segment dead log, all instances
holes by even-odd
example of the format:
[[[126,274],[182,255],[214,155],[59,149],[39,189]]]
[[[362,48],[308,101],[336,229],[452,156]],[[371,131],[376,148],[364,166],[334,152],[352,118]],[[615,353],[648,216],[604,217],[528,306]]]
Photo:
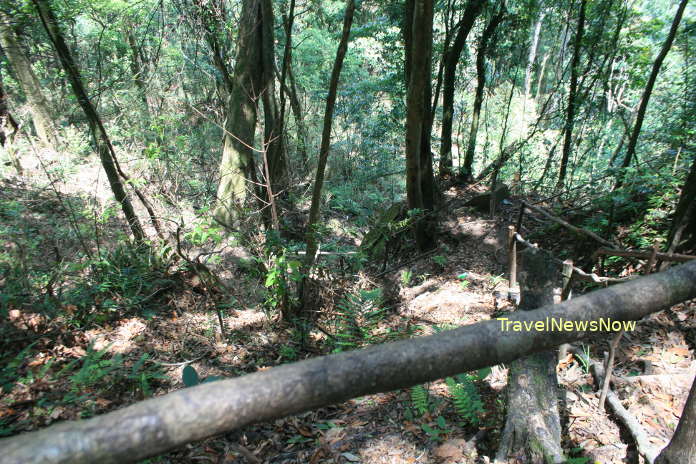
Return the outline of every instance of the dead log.
[[[38,431],[0,440],[0,459],[3,464],[96,462],[103,463],[124,463],[142,460],[190,442],[259,422],[275,419],[372,393],[389,391],[513,360],[528,354],[553,349],[563,343],[583,339],[589,332],[569,330],[558,331],[514,330],[517,325],[535,327],[555,318],[570,323],[607,318],[618,321],[635,320],[657,311],[696,297],[696,260],[665,271],[593,292],[565,302],[531,311],[519,311],[508,318],[481,322],[431,336],[380,345],[299,362],[236,378],[209,383],[178,391],[87,420],[66,422]]]
[[[545,351],[517,359],[510,364],[508,387],[507,419],[496,458],[496,462],[508,462],[508,459],[536,464],[559,463],[565,461],[561,445],[561,428],[558,404],[558,392],[556,372],[556,355],[551,351]],[[522,290],[520,310],[528,311],[554,303],[554,289],[559,286],[557,266],[538,249],[527,248],[520,255],[522,264],[520,276]]]

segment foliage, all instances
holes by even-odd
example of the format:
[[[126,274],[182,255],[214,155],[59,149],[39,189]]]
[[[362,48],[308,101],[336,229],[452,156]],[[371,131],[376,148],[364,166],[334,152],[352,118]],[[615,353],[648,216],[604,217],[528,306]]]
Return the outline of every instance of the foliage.
[[[459,375],[456,380],[450,377],[445,379],[448,390],[451,395],[454,406],[457,412],[463,421],[468,424],[475,425],[479,424],[479,417],[483,410],[483,404],[474,381],[475,377],[467,375]]]
[[[192,387],[197,385],[211,382],[223,379],[223,377],[219,376],[208,376],[202,379],[199,376],[197,371],[191,365],[187,364],[184,368],[182,372],[182,381],[186,387]]]
[[[422,429],[428,436],[431,440],[436,441],[440,441],[443,439],[442,435],[445,435],[451,432],[451,429],[447,428],[447,424],[445,418],[439,415],[436,420],[436,426],[431,426],[428,424],[421,424]]]
[[[427,389],[422,385],[416,385],[410,389],[410,393],[413,406],[415,410],[419,415],[423,415],[427,413],[429,409],[429,404],[428,399],[429,395]]]
[[[333,319],[333,338],[334,352],[344,351],[375,343],[384,340],[384,336],[381,337],[373,333],[380,321],[384,317],[386,309],[381,307],[382,294],[380,289],[361,290],[356,293],[347,293],[336,306],[336,315]]]

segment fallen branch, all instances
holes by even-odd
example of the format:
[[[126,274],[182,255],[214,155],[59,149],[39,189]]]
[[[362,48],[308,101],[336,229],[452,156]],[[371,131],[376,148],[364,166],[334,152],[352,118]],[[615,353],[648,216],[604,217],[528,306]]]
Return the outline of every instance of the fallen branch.
[[[630,276],[618,278],[612,277],[601,277],[594,273],[587,273],[581,269],[573,266],[573,278],[581,281],[599,283],[620,283],[635,279],[635,276]],[[531,248],[539,248],[538,244],[533,243],[528,241],[518,233],[515,233],[515,239],[520,243]],[[548,255],[550,259],[562,265],[564,262],[554,256],[548,251],[544,250]]]
[[[553,318],[571,323],[608,318],[617,321],[637,320],[656,311],[696,297],[696,260],[634,281],[592,292],[577,298],[531,311],[518,312],[505,319],[486,321],[430,336],[379,345],[285,365],[248,375],[187,388],[87,420],[66,422],[38,431],[0,440],[1,458],[4,464],[21,464],[29,462],[62,463],[90,462],[119,463],[138,461],[188,443],[251,424],[275,419],[369,394],[394,390],[468,371],[511,361],[525,355],[554,348],[564,343],[582,339],[591,332],[567,330],[505,330],[504,325],[518,324],[535,328]]]
[[[632,257],[642,259],[650,259],[653,253],[652,251],[639,251],[620,250],[600,248],[593,255],[593,260],[600,255],[627,257]],[[658,260],[662,261],[687,262],[691,260],[696,260],[696,256],[692,255],[679,254],[675,253],[658,253],[654,254]]]
[[[633,438],[639,453],[643,456],[649,464],[653,464],[658,455],[658,451],[651,444],[645,431],[641,425],[623,406],[618,396],[610,388],[606,395],[606,400],[614,413],[626,427]],[[573,348],[572,351],[590,365],[591,370],[596,384],[599,385],[605,375],[602,365],[588,357],[580,350]]]
[[[523,208],[527,208],[540,214],[552,221],[572,231],[577,234],[586,236],[612,249],[618,249],[618,246],[611,242],[602,238],[593,232],[586,229],[580,228],[572,225],[566,221],[550,213],[539,207],[531,205],[525,202],[521,202]]]

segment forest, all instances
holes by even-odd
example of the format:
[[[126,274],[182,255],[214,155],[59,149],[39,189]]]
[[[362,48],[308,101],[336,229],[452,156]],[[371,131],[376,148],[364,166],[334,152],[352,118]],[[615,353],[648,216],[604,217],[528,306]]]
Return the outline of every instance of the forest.
[[[683,0],[0,0],[0,463],[138,462],[143,463],[594,464],[601,463],[696,464],[696,10]]]

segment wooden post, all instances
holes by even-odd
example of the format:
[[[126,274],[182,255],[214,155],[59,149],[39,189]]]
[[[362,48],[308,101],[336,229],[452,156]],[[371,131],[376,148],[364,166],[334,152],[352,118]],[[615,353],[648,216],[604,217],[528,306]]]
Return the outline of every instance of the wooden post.
[[[520,300],[520,293],[517,282],[517,246],[515,236],[516,231],[514,226],[510,225],[508,228],[508,252],[509,274],[508,299],[512,301],[516,304],[519,304]]]
[[[569,259],[562,262],[562,288],[560,297],[561,301],[567,300],[572,297],[572,293],[571,289],[574,272],[574,264],[572,260]],[[559,348],[559,352],[558,356],[559,362],[563,361],[567,356],[570,346],[569,344],[562,344]]]
[[[659,246],[658,245],[656,241],[653,245],[651,253],[649,258],[648,261],[645,272],[646,275],[651,273],[654,266],[656,262],[657,255]]]
[[[571,298],[571,292],[572,294],[571,286],[573,278],[574,264],[572,260],[569,259],[564,261],[562,265],[563,287],[561,295],[561,300],[563,301]]]
[[[520,211],[518,216],[517,223],[515,229],[518,233],[519,233],[523,232],[521,230],[523,218],[525,210],[525,204],[526,203],[522,202],[520,207]]]

